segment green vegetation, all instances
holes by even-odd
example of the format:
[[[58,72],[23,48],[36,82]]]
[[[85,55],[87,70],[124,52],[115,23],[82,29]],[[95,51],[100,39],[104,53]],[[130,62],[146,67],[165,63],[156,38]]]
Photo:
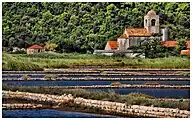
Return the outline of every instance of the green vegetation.
[[[36,71],[43,70],[43,68],[42,68],[38,65],[34,63],[26,61],[27,60],[22,60],[16,57],[13,57],[13,56],[9,54],[3,53],[2,60],[3,70],[18,71],[23,70],[21,71],[25,71],[36,70]]]
[[[110,67],[115,67],[136,68],[189,68],[190,64],[190,62],[189,58],[185,57],[169,57],[165,58],[147,59],[134,58],[118,57],[112,57],[100,55],[86,54],[74,54],[70,53],[70,54],[49,53],[41,53],[32,55],[20,54],[11,54],[3,53],[3,70],[11,70],[15,71],[22,70],[20,71],[27,70],[42,70],[45,68],[71,68],[75,66],[93,66]]]
[[[190,76],[190,71],[188,72],[187,70],[186,72],[182,71],[178,71],[174,73],[179,74],[180,74],[184,76]]]
[[[26,80],[28,80],[30,77],[27,75],[23,75],[23,79]]]
[[[46,74],[44,78],[48,79],[49,80],[54,80],[58,77],[56,75],[52,74],[47,74],[47,76]]]
[[[127,95],[122,95],[115,93],[112,91],[107,92],[99,91],[94,91],[82,89],[65,89],[53,88],[37,87],[33,87],[21,86],[23,87],[15,86],[9,86],[5,84],[4,83],[2,89],[4,90],[19,91],[37,93],[49,94],[60,95],[67,94],[71,94],[75,97],[81,97],[89,99],[104,100],[118,102],[125,103],[129,105],[134,105],[132,104],[141,105],[151,106],[151,105],[159,107],[177,108],[182,109],[189,110],[190,108],[189,101],[166,101],[162,101],[152,97],[152,96],[147,95],[139,93],[131,93]]]
[[[137,55],[145,55],[146,58],[158,58],[162,57],[175,56],[179,56],[180,54],[180,50],[179,53],[177,49],[173,47],[174,48],[169,48],[162,45],[161,40],[156,38],[147,38],[149,39],[139,40],[140,44],[140,45],[132,47],[131,50],[132,48],[135,53],[140,53]],[[180,45],[179,43],[180,48],[182,46],[187,46],[184,44]],[[185,41],[184,42],[185,44]]]
[[[13,47],[25,48],[32,44],[36,44],[45,45],[45,43],[49,41],[50,44],[56,44],[56,50],[62,52],[78,52],[85,53],[88,51],[92,51],[95,49],[104,49],[105,44],[109,40],[113,40],[122,34],[125,28],[130,27],[143,27],[143,18],[149,10],[153,9],[160,17],[160,27],[165,27],[167,26],[170,30],[170,40],[176,40],[185,39],[185,40],[190,38],[190,3],[184,2],[123,2],[119,3],[105,2],[93,3],[89,2],[80,3],[74,2],[33,2],[29,3],[21,2],[3,2],[2,5],[2,37],[3,47],[6,47],[10,49]],[[51,48],[52,51],[55,47],[55,46]]]

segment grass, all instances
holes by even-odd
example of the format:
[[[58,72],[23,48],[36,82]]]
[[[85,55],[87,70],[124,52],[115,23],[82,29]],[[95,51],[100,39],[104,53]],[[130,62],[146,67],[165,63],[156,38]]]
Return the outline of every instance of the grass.
[[[152,59],[130,58],[115,56],[109,56],[99,55],[87,54],[69,53],[65,53],[59,54],[61,53],[46,52],[48,53],[42,53],[30,55],[24,54],[11,54],[3,53],[3,70],[41,70],[45,68],[72,68],[75,66],[90,66],[115,67],[136,68],[189,68],[190,64],[190,59],[185,57],[176,57],[160,58]]]
[[[174,73],[179,74],[185,76],[190,76],[190,70],[189,72],[187,71],[178,71]]]
[[[94,91],[82,89],[64,89],[52,88],[38,87],[20,86],[9,86],[5,84],[4,83],[2,89],[4,90],[19,91],[36,93],[51,94],[56,95],[71,94],[75,97],[82,97],[88,99],[103,100],[117,102],[125,103],[129,105],[139,105],[152,106],[170,108],[177,108],[185,110],[189,110],[190,109],[190,105],[189,101],[162,101],[151,96],[145,94],[139,93],[131,93],[127,95],[121,95],[116,93],[112,91],[107,92],[101,91]]]
[[[21,71],[19,70],[28,71],[32,70],[39,71],[44,69],[37,64],[24,60],[20,59],[16,57],[13,57],[13,56],[9,54],[3,53],[2,60],[2,68],[3,70],[14,71]]]

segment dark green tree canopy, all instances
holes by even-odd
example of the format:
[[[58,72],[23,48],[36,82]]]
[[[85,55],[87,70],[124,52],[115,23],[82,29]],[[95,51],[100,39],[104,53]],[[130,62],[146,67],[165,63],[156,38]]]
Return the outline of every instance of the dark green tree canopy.
[[[190,3],[184,3],[169,2],[163,3],[164,2],[147,3],[149,2],[141,3],[137,2],[137,3],[132,2],[122,3],[109,3],[105,2],[101,3],[49,3],[46,2],[42,3],[32,3],[22,2],[12,3],[3,3],[3,47],[12,47],[16,46],[21,48],[26,46],[25,43],[32,44],[45,44],[45,42],[50,41],[58,45],[56,49],[57,51],[80,52],[85,52],[88,50],[99,49],[103,49],[107,41],[115,39],[123,33],[124,28],[129,27],[143,27],[143,17],[148,11],[152,9],[156,11],[160,16],[160,25],[169,27],[171,32],[170,35],[170,39],[178,40],[181,39],[189,39],[190,33],[190,18],[189,20],[190,12]]]

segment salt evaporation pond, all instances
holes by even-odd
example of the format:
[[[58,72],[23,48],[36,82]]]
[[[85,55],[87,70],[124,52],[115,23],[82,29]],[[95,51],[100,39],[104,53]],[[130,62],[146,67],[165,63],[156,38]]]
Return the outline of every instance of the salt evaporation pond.
[[[94,91],[98,90],[96,91],[114,92],[120,94],[126,95],[130,93],[142,93],[158,98],[182,98],[186,99],[188,98],[189,100],[190,96],[190,89],[165,89],[149,88],[151,89],[145,88],[115,88],[111,89],[107,88],[108,89],[104,88],[101,88],[97,89],[90,89],[88,90]]]
[[[2,110],[2,117],[5,118],[110,118],[115,117],[117,116],[106,115],[96,114],[88,113],[76,112],[62,111],[50,109],[29,109],[27,110]]]
[[[175,75],[153,75],[155,76],[151,75],[130,75],[132,76],[128,75],[110,75],[102,76],[99,74],[97,75],[67,75],[69,76],[65,75],[59,75],[56,77],[60,78],[64,77],[71,78],[81,78],[92,77],[97,78],[95,77],[104,78],[189,78],[189,76]],[[17,74],[15,75],[2,75],[2,78],[19,78],[23,77],[23,75]],[[29,74],[27,75],[31,78],[43,78],[47,75],[41,75],[35,74],[37,75],[33,74]]]
[[[138,84],[151,83],[156,82],[161,84],[174,85],[189,85],[190,83],[190,81],[138,81],[140,80],[134,81],[108,81],[104,80],[98,81],[83,81],[75,80],[67,81],[63,80],[53,81],[48,81],[37,80],[33,81],[3,81],[3,83],[5,83],[9,85],[18,86],[83,86],[100,85],[109,85],[114,82],[119,82],[123,84]]]

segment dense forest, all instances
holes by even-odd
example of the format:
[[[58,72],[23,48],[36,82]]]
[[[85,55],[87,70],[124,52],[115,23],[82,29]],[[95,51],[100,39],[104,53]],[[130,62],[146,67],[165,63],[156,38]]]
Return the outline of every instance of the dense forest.
[[[45,45],[48,40],[50,44],[51,43],[55,43],[57,46],[56,50],[62,52],[86,52],[87,50],[91,51],[95,49],[104,49],[105,44],[109,40],[113,40],[122,34],[124,29],[128,27],[143,27],[143,22],[144,16],[149,10],[153,9],[160,17],[160,23],[161,27],[167,26],[170,30],[170,39],[175,40],[189,39],[190,35],[190,3],[184,3],[169,2],[141,3],[127,2],[119,3],[118,2],[112,3],[103,2],[97,3],[58,3],[46,3],[48,2],[40,3],[26,3],[18,2],[16,3],[3,3],[2,13],[3,15],[3,47],[9,48],[16,47],[23,48],[33,44]]]

